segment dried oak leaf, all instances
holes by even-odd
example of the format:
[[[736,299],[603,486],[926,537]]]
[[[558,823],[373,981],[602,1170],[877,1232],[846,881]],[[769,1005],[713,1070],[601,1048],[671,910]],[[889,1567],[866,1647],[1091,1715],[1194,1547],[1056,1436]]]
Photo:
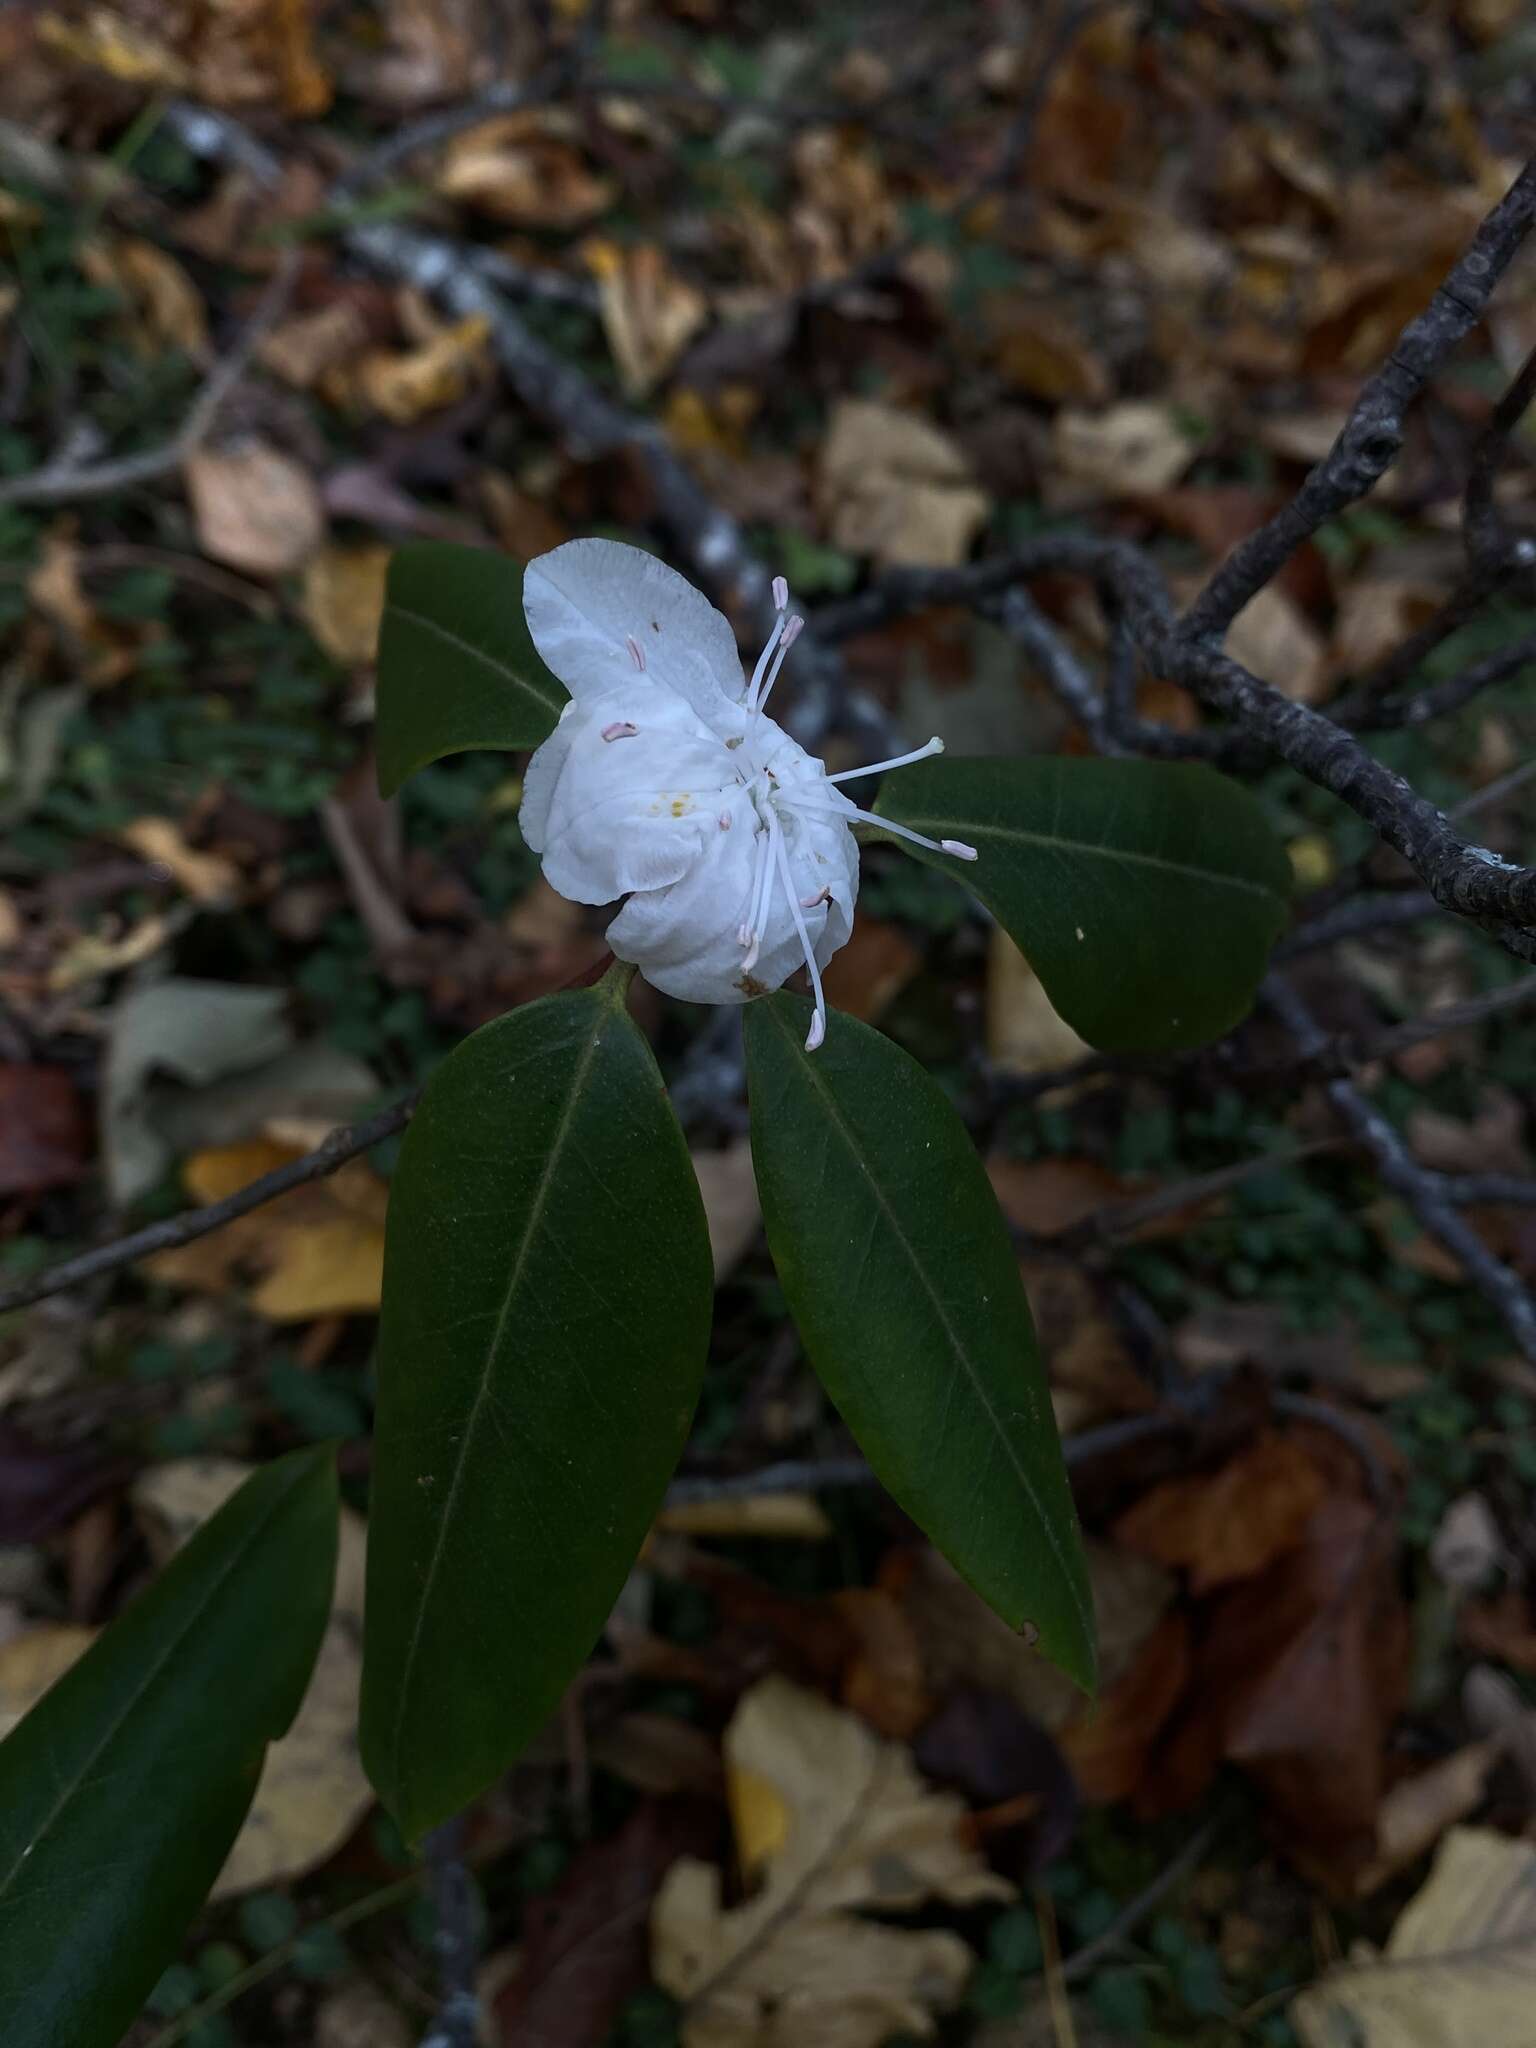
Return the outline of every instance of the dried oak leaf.
[[[875,2048],[896,2030],[931,2034],[934,2013],[954,2004],[971,1966],[971,1952],[955,1934],[883,1924],[861,1915],[907,1911],[935,1898],[964,1905],[1013,1892],[964,1839],[962,1801],[924,1785],[905,1749],[878,1739],[861,1720],[780,1678],[769,1677],[744,1697],[724,1737],[727,1782],[739,1860],[753,1894],[733,1908],[723,1903],[721,1872],[689,1857],[672,1865],[652,1912],[652,1961],[655,1978],[683,2004],[683,2048],[795,2048],[811,2039],[821,2048]]]
[[[1263,1570],[1299,1543],[1326,1490],[1325,1477],[1296,1433],[1270,1429],[1260,1434],[1218,1471],[1167,1480],[1151,1490],[1121,1516],[1113,1531],[1116,1541],[1170,1566],[1188,1567],[1196,1595]]]
[[[1427,1882],[1402,1912],[1382,1953],[1362,1943],[1356,1954],[1294,2000],[1290,2017],[1306,2048],[1448,2048],[1451,2043],[1487,2043],[1514,2048],[1533,2039],[1532,2015],[1536,2010],[1536,1846],[1485,1829],[1455,1828],[1442,1842]]]
[[[652,243],[623,246],[604,237],[588,240],[581,253],[598,286],[600,312],[607,339],[627,397],[643,397],[669,372],[709,314],[704,294],[676,273],[662,249]]]
[[[963,561],[990,508],[987,496],[976,486],[967,458],[955,442],[931,423],[911,413],[873,402],[845,399],[835,407],[821,457],[817,497],[833,543],[853,553],[873,555],[882,565],[957,565]]]
[[[195,449],[183,467],[201,548],[210,558],[253,575],[277,576],[299,568],[322,542],[325,522],[321,500],[313,479],[298,462],[263,442],[251,440],[224,450]]]

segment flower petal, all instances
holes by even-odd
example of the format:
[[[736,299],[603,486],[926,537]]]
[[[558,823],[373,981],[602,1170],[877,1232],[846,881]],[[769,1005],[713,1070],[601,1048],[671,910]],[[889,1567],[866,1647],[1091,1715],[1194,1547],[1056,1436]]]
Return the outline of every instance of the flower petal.
[[[581,903],[605,903],[633,890],[655,890],[677,881],[721,835],[717,820],[726,786],[739,790],[734,756],[681,700],[631,677],[624,687],[572,704],[530,762],[520,817],[526,842],[541,855],[545,877],[560,894]]]
[[[646,551],[621,543],[586,537],[565,544],[531,561],[524,575],[524,615],[541,658],[578,700],[645,677],[652,686],[677,693],[723,738],[742,732],[743,670],[734,635],[724,616],[687,580]],[[640,671],[631,640],[646,665]]]

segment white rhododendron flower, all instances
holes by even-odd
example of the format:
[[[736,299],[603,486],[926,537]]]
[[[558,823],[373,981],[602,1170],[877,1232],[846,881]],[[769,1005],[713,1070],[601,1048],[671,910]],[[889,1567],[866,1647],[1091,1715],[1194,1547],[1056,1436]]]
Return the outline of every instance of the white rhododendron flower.
[[[826,1033],[821,971],[851,933],[860,854],[849,825],[862,818],[897,836],[974,860],[975,850],[955,841],[936,842],[858,809],[836,785],[943,751],[939,739],[897,759],[831,776],[762,710],[803,621],[788,614],[788,585],[775,579],[775,627],[749,679],[727,620],[686,580],[642,549],[598,539],[580,539],[538,557],[525,570],[524,607],[530,634],[544,662],[572,693],[555,729],[529,761],[520,810],[522,831],[555,891],[582,904],[628,899],[607,929],[610,948],[666,994],[702,1003],[735,1004],[774,990],[804,964],[816,999],[808,1050]]]

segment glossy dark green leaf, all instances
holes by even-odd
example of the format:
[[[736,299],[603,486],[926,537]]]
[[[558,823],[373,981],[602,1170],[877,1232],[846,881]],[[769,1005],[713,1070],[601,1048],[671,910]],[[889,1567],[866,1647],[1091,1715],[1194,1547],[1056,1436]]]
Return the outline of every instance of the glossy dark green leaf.
[[[333,1455],[323,1446],[294,1453],[255,1473],[0,1744],[0,2041],[13,2048],[114,2048],[175,1952],[226,1858],[253,1796],[268,1743],[285,1733],[302,1698],[330,1608],[337,1543],[337,1486]]]
[[[465,1040],[437,1071],[411,1124],[393,1184],[387,1231],[367,1598],[361,1743],[371,1779],[412,1840],[489,1785],[548,1717],[600,1634],[675,1467],[699,1388],[712,1309],[712,1269],[698,1184],[647,1042],[623,1009],[622,981],[552,997],[515,1011]]]
[[[464,750],[534,748],[548,735],[567,699],[567,692],[543,664],[527,631],[522,602],[522,565],[509,557],[452,543],[420,542],[399,547],[391,560],[378,651],[377,688],[377,748],[380,785],[386,796],[394,793],[410,773],[446,755]]]
[[[1161,1052],[1197,1046],[1221,1036],[1246,1014],[1288,909],[1291,868],[1256,799],[1233,782],[1204,766],[1058,757],[1016,759],[934,759],[890,777],[877,809],[933,838],[956,838],[978,848],[975,864],[911,848],[923,860],[952,874],[982,900],[1029,959],[1058,1012],[1092,1045],[1111,1052]]]
[[[952,1105],[918,1064],[879,1032],[834,1011],[823,1048],[806,1054],[807,1005],[782,993],[749,1005],[746,1020],[753,1157],[770,1245],[780,1279],[812,1364],[886,1488],[996,1611],[1014,1628],[1038,1627],[1042,1648],[1081,1684],[1092,1687],[1094,1666],[1092,1607],[1076,1518],[1014,1249],[981,1163]]]

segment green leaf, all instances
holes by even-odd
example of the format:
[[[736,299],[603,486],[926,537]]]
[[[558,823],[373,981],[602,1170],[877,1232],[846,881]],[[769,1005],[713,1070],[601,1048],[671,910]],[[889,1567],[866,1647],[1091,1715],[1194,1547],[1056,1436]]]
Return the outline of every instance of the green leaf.
[[[598,1637],[659,1504],[684,1441],[701,1379],[714,1292],[707,1229],[691,1162],[646,1040],[623,1009],[624,974],[591,991],[556,995],[518,1010],[475,1033],[438,1068],[408,1131],[391,1191],[383,1293],[362,1709],[362,1755],[375,1785],[412,1841],[485,1789],[545,1721]]]
[[[254,1474],[0,1744],[0,2041],[17,2048],[113,2048],[169,1964],[227,1856],[253,1797],[268,1743],[285,1733],[302,1699],[329,1611],[337,1546],[337,1482],[332,1451],[318,1448],[293,1453]]]
[[[553,728],[568,694],[540,659],[527,628],[522,603],[522,565],[509,557],[447,542],[418,542],[398,548],[390,564],[378,652],[377,745],[380,787],[388,797],[412,772],[448,754],[473,749],[535,748]]]
[[[750,1004],[746,1018],[752,1150],[770,1248],[810,1360],[886,1488],[991,1606],[1014,1628],[1038,1627],[1042,1648],[1085,1688],[1094,1676],[1093,1612],[1076,1519],[1015,1252],[981,1163],[953,1107],[919,1065],[883,1035],[834,1011],[822,1049],[806,1054],[807,1006],[782,994]]]
[[[920,859],[953,875],[978,896],[1028,957],[1058,1012],[1091,1044],[1109,1052],[1162,1052],[1198,1046],[1222,1035],[1245,1016],[1289,907],[1290,863],[1254,797],[1206,766],[1040,756],[1012,760],[935,759],[893,776],[879,799],[879,811],[934,838],[957,838],[978,848],[975,864],[910,847]]]

